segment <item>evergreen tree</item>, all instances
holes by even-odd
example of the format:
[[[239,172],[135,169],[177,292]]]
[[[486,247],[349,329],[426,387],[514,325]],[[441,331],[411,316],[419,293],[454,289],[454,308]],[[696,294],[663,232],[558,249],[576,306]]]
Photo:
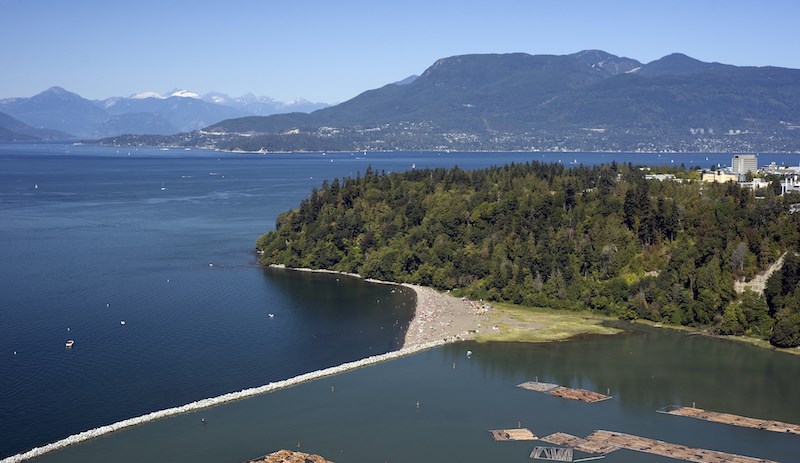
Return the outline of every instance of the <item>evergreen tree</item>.
[[[274,230],[260,237],[256,244],[263,262],[355,272],[370,278],[418,283],[444,289],[457,289],[471,297],[568,308],[588,307],[625,318],[646,318],[662,322],[715,328],[719,332],[769,338],[786,345],[792,338],[792,324],[800,306],[800,259],[792,252],[787,253],[783,269],[768,280],[764,298],[747,292],[738,297],[733,289],[733,279],[751,275],[774,262],[784,251],[800,249],[800,214],[789,214],[781,198],[770,197],[754,202],[751,192],[732,185],[648,181],[631,165],[612,164],[568,170],[561,165],[532,162],[472,171],[455,168],[417,169],[404,173],[376,172],[369,166],[364,175],[325,182],[295,209],[278,215]]]

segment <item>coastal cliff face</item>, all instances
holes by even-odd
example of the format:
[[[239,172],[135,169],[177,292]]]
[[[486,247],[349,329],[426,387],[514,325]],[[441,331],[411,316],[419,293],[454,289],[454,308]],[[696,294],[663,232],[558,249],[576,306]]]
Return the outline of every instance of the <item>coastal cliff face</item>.
[[[281,450],[276,452],[275,452],[258,459],[249,461],[248,463],[334,463],[318,455],[304,453],[302,452],[295,452],[287,450]]]

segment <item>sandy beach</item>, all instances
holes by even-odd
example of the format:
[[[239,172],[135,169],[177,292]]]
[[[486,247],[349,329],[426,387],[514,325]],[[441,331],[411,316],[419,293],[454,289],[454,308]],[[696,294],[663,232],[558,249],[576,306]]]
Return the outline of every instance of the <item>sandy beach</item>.
[[[448,295],[427,287],[408,284],[401,285],[413,289],[416,293],[417,299],[414,316],[406,333],[403,348],[413,347],[434,341],[443,340],[455,341],[473,339],[484,327],[487,311],[474,302]]]

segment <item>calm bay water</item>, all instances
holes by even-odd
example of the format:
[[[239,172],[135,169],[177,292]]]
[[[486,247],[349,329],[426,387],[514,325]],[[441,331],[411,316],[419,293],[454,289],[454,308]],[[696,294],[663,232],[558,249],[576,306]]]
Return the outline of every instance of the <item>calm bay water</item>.
[[[697,406],[792,422],[800,422],[800,397],[793,393],[800,373],[800,358],[745,345],[663,330],[629,327],[631,331],[621,336],[588,337],[563,343],[535,345],[511,344],[457,344],[280,391],[131,428],[37,458],[38,463],[61,462],[68,463],[160,461],[205,463],[240,462],[284,447],[318,453],[338,462],[363,463],[382,461],[526,462],[534,442],[493,442],[487,430],[525,425],[540,437],[558,431],[584,436],[597,429],[624,432],[699,448],[704,448],[792,463],[800,457],[800,436],[729,426],[656,413],[656,409],[671,403]],[[612,393],[613,399],[592,405],[515,388],[516,384],[535,379]],[[623,450],[608,455],[604,461],[619,463],[676,461],[660,457]],[[474,351],[471,359],[465,356],[466,349]]]
[[[85,146],[0,144],[0,418],[0,458],[88,429],[156,410],[281,379],[396,348],[412,312],[413,294],[351,279],[268,270],[257,267],[251,250],[256,236],[272,228],[277,214],[296,205],[322,180],[365,172],[368,166],[389,171],[457,165],[467,169],[529,160],[591,164],[615,161],[655,164],[729,164],[730,155],[662,155],[545,153],[315,153],[260,156],[194,151],[127,150]],[[409,380],[426,375],[429,367],[415,365],[440,355],[458,356],[449,348],[397,363],[410,366]],[[517,364],[514,356],[500,357],[484,365],[490,384],[504,363]],[[759,162],[797,165],[800,157],[787,155],[762,155]],[[673,374],[697,378],[701,386],[711,376],[679,369]],[[394,369],[383,365],[375,370],[378,380]],[[319,411],[301,402],[288,402],[315,415]],[[314,386],[309,385],[280,393],[291,396]],[[576,369],[570,377],[583,378],[590,374]],[[253,456],[251,450],[242,448],[235,455]],[[63,347],[66,339],[76,340],[73,349]],[[341,418],[327,412],[323,422]],[[235,448],[239,439],[233,439],[224,449]]]

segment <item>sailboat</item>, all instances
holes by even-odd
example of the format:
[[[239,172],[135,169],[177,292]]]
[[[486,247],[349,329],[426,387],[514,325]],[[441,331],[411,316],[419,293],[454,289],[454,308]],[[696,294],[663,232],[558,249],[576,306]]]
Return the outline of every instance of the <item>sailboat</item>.
[[[164,185],[164,183],[162,180],[161,191],[165,191],[167,189]]]

